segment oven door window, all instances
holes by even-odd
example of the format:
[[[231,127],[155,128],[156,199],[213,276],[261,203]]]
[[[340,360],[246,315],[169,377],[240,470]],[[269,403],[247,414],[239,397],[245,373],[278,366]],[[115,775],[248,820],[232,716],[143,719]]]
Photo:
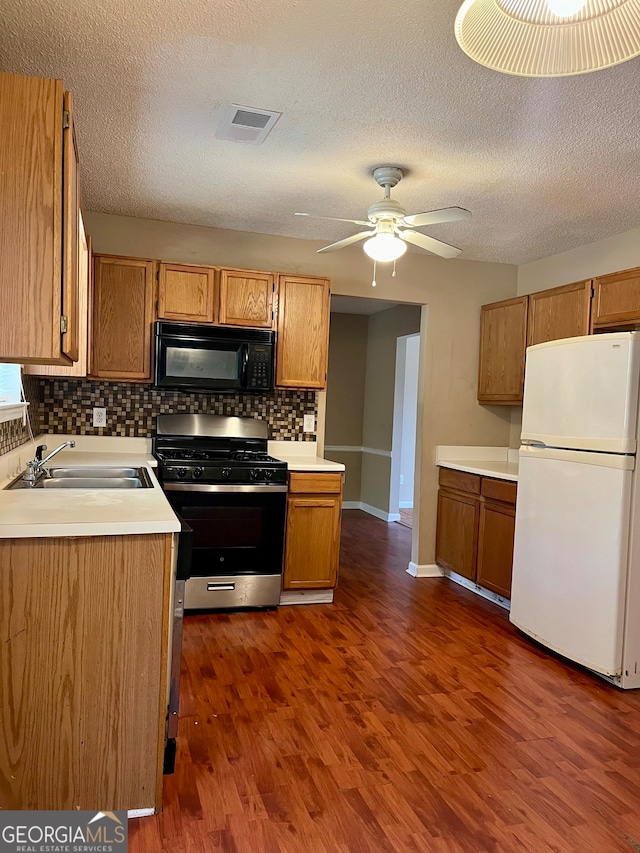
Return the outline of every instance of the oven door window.
[[[279,574],[282,570],[286,494],[250,493],[232,494],[197,492],[166,492],[167,496],[176,510],[193,531],[191,577],[198,577],[253,574]]]
[[[182,340],[163,337],[158,341],[156,385],[231,390],[241,389],[243,385],[246,356],[246,344],[226,341],[194,340]]]

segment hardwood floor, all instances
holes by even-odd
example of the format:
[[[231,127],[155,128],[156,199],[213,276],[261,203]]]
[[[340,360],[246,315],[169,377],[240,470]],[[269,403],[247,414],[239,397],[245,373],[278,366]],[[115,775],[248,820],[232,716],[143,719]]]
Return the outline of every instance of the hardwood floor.
[[[400,519],[398,523],[411,529],[413,525],[413,508],[408,509],[400,508],[399,511]]]
[[[185,627],[181,713],[176,775],[165,778],[164,813],[130,822],[130,853],[458,853],[541,851],[601,853],[640,850],[640,692],[623,692],[541,650],[514,631],[505,611],[444,579],[413,579],[404,572],[409,559],[410,529],[377,520],[358,511],[344,511],[340,583],[334,605],[283,607],[275,612],[188,616]]]

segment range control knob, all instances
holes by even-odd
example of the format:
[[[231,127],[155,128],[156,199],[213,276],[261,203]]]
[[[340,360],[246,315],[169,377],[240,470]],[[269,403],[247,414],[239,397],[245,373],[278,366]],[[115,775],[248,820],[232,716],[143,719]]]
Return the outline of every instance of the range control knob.
[[[201,478],[204,472],[203,468],[201,467],[196,467],[193,471],[193,477],[196,478]]]
[[[185,467],[180,467],[176,469],[174,469],[178,478],[182,479],[186,478],[187,474],[187,468]]]
[[[228,479],[231,475],[231,469],[229,468],[223,468],[221,472],[222,477],[226,479]]]
[[[272,474],[273,472],[269,469],[264,469],[263,474],[264,478],[268,480],[272,478]]]
[[[262,475],[263,473],[261,469],[251,469],[250,474],[250,478],[253,480],[259,479]]]

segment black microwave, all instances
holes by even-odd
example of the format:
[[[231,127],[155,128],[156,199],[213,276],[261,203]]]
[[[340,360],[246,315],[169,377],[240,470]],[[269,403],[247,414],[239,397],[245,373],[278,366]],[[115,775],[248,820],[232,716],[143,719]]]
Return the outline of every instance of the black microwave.
[[[261,392],[274,390],[274,378],[275,333],[271,331],[250,329],[240,329],[158,321],[155,325],[155,364],[154,387],[197,391],[226,392],[238,391]]]

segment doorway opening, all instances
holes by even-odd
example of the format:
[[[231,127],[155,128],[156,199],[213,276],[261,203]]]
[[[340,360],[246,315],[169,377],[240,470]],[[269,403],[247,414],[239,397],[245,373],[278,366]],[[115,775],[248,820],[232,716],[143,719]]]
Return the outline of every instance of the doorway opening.
[[[417,418],[418,390],[418,375],[420,344],[420,333],[398,337],[396,347],[396,367],[395,376],[390,489],[390,513],[397,514],[399,523],[408,527],[413,527]]]

